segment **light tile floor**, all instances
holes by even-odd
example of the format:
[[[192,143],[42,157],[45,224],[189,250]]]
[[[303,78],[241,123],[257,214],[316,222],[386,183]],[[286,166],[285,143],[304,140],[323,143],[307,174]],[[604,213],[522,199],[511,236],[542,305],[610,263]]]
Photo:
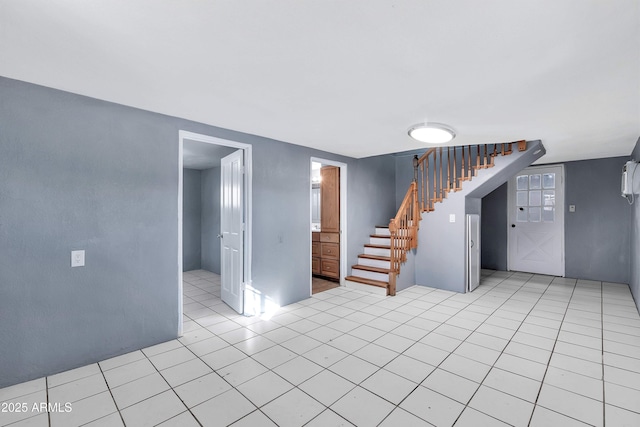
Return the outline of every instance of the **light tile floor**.
[[[0,425],[23,426],[258,426],[323,426],[346,425],[369,426],[584,426],[640,426],[640,319],[627,285],[516,273],[483,271],[482,285],[473,293],[461,294],[424,287],[412,287],[386,299],[337,287],[281,309],[271,319],[239,316],[220,301],[219,277],[204,270],[184,273],[185,330],[184,337],[118,357],[0,390],[0,402],[26,404],[27,412],[0,412]],[[31,410],[38,402],[58,403],[57,411],[49,413]]]

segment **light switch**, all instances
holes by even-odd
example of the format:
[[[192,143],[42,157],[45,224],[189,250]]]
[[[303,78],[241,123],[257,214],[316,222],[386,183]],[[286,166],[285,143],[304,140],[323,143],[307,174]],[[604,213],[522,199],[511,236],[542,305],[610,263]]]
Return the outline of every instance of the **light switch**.
[[[569,212],[575,212],[576,210],[576,206],[574,205],[569,205]]]
[[[82,250],[71,251],[71,267],[81,267],[85,266],[85,252],[86,251]]]
[[[456,214],[450,214],[449,217],[449,222],[451,223],[455,223],[456,220],[455,215]]]

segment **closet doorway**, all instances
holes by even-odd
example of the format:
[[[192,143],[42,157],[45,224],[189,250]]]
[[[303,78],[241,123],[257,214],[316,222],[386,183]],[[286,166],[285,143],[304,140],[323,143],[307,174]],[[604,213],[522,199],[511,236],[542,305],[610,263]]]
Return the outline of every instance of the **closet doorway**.
[[[229,307],[240,314],[244,313],[244,284],[250,280],[250,202],[251,146],[249,145],[184,131],[180,131],[179,142],[178,246],[179,284],[179,333],[182,334],[183,290],[182,272],[194,272],[195,276],[217,277],[220,288],[220,297]]]
[[[347,210],[346,201],[346,164],[323,159],[311,158],[310,171],[311,246],[310,250],[311,260],[311,295],[339,286],[343,283],[346,270],[346,214]]]

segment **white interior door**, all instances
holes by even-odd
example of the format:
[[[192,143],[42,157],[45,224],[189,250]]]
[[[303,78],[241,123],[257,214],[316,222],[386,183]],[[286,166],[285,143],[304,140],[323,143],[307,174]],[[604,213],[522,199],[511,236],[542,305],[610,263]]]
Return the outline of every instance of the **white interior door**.
[[[243,174],[244,170],[243,155],[243,149],[237,151],[221,159],[221,287],[221,299],[238,313],[242,314],[244,306],[243,275],[244,262],[243,257],[244,220],[243,215],[243,197],[244,193]]]
[[[480,226],[479,215],[475,214],[467,214],[467,262],[468,292],[473,291],[480,284]]]
[[[508,198],[509,220],[508,243],[508,266],[509,270],[560,276],[564,276],[565,272],[564,255],[564,169],[562,165],[556,166],[526,168],[509,182]]]

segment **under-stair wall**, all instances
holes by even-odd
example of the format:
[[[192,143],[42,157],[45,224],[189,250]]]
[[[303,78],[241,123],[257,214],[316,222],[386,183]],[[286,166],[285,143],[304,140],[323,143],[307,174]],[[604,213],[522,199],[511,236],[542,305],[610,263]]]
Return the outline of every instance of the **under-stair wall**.
[[[465,226],[466,214],[481,214],[481,199],[514,175],[545,154],[545,149],[540,141],[530,141],[527,145],[527,150],[522,152],[515,150],[510,156],[495,156],[495,166],[487,169],[480,169],[472,181],[464,182],[461,191],[449,193],[442,203],[435,203],[435,211],[422,213],[422,220],[419,227],[418,246],[415,250],[414,284],[427,286],[459,292],[466,292]],[[405,192],[413,177],[412,158],[409,156],[396,158],[396,179],[403,182],[397,182],[396,190],[403,188]],[[401,275],[409,273],[410,266],[405,264],[401,268]]]

